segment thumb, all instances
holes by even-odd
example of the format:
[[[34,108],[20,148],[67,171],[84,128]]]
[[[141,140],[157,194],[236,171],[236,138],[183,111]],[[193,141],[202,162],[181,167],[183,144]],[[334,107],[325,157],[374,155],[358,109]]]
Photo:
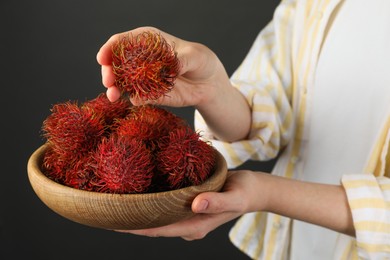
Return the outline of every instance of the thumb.
[[[192,206],[192,211],[195,213],[202,213],[213,214],[227,212],[235,212],[239,211],[242,207],[242,200],[232,191],[226,191],[224,192],[207,192],[199,194],[193,201]]]

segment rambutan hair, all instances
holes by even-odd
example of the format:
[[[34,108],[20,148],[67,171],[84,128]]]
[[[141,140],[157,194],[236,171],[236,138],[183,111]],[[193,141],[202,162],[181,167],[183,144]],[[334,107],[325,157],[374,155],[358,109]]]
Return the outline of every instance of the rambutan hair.
[[[108,100],[105,94],[101,94],[96,98],[79,105],[75,102],[66,102],[57,104],[52,107],[51,113],[44,121],[42,127],[43,134],[49,145],[43,159],[43,171],[46,176],[58,183],[82,190],[122,194],[127,194],[166,191],[203,183],[212,173],[215,165],[216,153],[213,147],[201,140],[201,136],[192,130],[186,121],[166,109],[152,105],[132,106],[129,101],[123,98],[116,102],[112,103]]]
[[[121,38],[114,44],[112,49],[113,71],[116,77],[115,84],[122,93],[127,93],[132,97],[136,97],[145,100],[155,100],[169,92],[173,88],[174,82],[178,75],[180,67],[179,61],[173,47],[158,33],[147,31],[135,36],[131,34],[126,35]]]
[[[178,127],[167,136],[161,139],[160,144],[160,150],[156,156],[158,173],[165,177],[171,189],[176,189],[194,185],[199,185],[205,181],[212,173],[216,162],[216,152],[212,146],[200,138],[200,134],[195,132],[188,127]]]
[[[49,147],[44,156],[43,161],[43,171],[46,176],[54,181],[74,188],[86,190],[93,190],[93,186],[91,182],[95,177],[92,166],[94,165],[92,158],[89,154],[76,156],[74,158],[70,157],[65,157]]]
[[[95,98],[91,100],[86,101],[82,106],[83,109],[93,109],[95,112],[103,117],[106,125],[109,131],[113,131],[112,127],[115,127],[114,121],[125,118],[129,113],[132,105],[129,99],[121,97],[116,102],[111,102],[107,97],[105,93],[101,93]]]
[[[120,138],[115,135],[111,135],[110,137],[101,139],[103,140],[98,146],[96,151],[93,156],[96,164],[95,167],[95,172],[97,179],[95,185],[100,192],[126,194],[129,193],[143,193],[147,191],[151,183],[154,172],[154,166],[150,150],[146,148],[145,144],[140,140],[133,138]]]
[[[55,181],[59,183],[63,184],[65,179],[66,174],[66,170],[69,166],[69,162],[66,158],[62,158],[59,154],[52,149],[52,147],[49,147],[46,151],[44,155],[43,162],[43,169],[46,176]]]
[[[96,182],[96,176],[94,172],[94,167],[95,163],[92,157],[88,154],[79,158],[77,161],[71,162],[65,170],[65,175],[64,184],[70,187],[83,190],[93,191],[94,187],[93,182]]]
[[[118,122],[117,134],[122,137],[132,137],[140,139],[147,143],[148,147],[154,150],[156,146],[159,139],[167,135],[174,129],[185,124],[187,127],[187,123],[181,118],[177,116],[171,112],[163,108],[151,105],[145,105],[143,106],[136,106],[132,107],[131,112],[127,118]]]
[[[42,128],[44,137],[45,137],[52,147],[53,150],[63,158],[74,158],[75,156],[82,155],[91,151],[96,146],[104,132],[105,128],[104,120],[101,114],[97,114],[93,109],[87,108],[82,109],[74,102],[67,102],[54,105],[51,111],[52,113],[44,120]]]

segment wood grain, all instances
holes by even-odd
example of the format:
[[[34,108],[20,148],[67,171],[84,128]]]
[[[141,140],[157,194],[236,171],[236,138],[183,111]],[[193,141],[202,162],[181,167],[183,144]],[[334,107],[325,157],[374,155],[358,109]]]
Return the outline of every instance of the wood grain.
[[[116,230],[133,229],[141,229],[167,225],[192,216],[191,205],[193,199],[200,193],[208,191],[219,191],[223,186],[226,179],[227,171],[226,162],[222,155],[217,151],[217,166],[215,171],[209,179],[201,185],[188,187],[172,191],[155,193],[137,194],[113,194],[85,191],[76,189],[59,184],[48,178],[41,171],[42,159],[49,145],[45,144],[40,147],[30,156],[27,167],[27,170],[30,183],[33,189],[42,202],[55,212],[64,217],[75,222],[89,226],[99,228]]]

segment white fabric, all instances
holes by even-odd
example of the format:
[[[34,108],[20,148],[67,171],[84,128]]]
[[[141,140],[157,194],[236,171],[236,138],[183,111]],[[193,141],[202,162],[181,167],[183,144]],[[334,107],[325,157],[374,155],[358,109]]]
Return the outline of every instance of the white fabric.
[[[309,136],[302,164],[303,170],[301,180],[333,184],[339,184],[343,174],[363,172],[366,164],[367,156],[377,136],[386,115],[390,97],[390,74],[386,73],[390,67],[390,27],[383,24],[390,25],[390,0],[346,0],[340,7],[330,28],[323,44],[315,76],[314,88],[309,89],[307,94],[309,98],[308,110],[310,111]],[[291,259],[331,259],[336,246],[337,233],[323,228],[298,221],[292,221],[292,230]],[[345,147],[350,147],[347,153]]]

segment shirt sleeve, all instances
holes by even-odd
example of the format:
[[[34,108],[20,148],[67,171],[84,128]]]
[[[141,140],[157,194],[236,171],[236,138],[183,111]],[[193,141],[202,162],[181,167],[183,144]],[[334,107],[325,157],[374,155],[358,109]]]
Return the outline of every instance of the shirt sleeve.
[[[345,188],[352,214],[354,225],[356,232],[356,240],[357,252],[360,259],[388,259],[390,252],[390,179],[387,177],[376,177],[371,174],[352,174],[350,175],[344,175],[342,179],[342,185]]]
[[[248,160],[268,160],[276,157],[281,148],[287,144],[291,137],[293,126],[293,121],[291,101],[292,97],[292,79],[291,52],[292,44],[291,39],[295,6],[295,1],[283,1],[275,11],[273,19],[259,34],[243,62],[231,77],[232,85],[238,89],[245,97],[251,109],[252,120],[250,133],[246,140],[229,143],[215,139],[198,111],[195,111],[195,129],[201,132],[204,138],[211,142],[224,156],[230,168],[236,167]]]

